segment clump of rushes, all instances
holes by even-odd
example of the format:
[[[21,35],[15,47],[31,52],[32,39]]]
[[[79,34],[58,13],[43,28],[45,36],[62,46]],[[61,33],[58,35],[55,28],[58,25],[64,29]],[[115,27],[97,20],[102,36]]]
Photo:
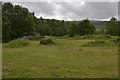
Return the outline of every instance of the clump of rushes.
[[[40,44],[47,45],[54,44],[53,40],[49,38],[44,38],[40,40]]]

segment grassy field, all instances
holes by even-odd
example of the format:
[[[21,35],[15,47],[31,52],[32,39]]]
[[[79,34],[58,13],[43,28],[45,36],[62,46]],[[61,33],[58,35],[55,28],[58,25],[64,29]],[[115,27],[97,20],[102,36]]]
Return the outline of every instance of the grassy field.
[[[102,46],[84,47],[80,46],[91,41],[93,40],[86,40],[88,39],[82,40],[77,40],[57,39],[53,39],[53,41],[57,44],[49,45],[41,45],[40,46],[39,41],[30,41],[30,44],[26,46],[17,48],[9,48],[4,46],[8,44],[9,43],[3,43],[3,66],[3,78],[117,78],[118,74],[118,46]]]

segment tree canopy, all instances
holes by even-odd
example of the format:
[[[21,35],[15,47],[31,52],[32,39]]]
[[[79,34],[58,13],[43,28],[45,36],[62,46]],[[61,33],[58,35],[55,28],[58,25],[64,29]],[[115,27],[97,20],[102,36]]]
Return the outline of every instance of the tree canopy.
[[[57,36],[61,36],[68,35],[72,36],[79,35],[87,35],[94,34],[96,29],[94,25],[87,19],[85,19],[81,21],[68,21],[52,19],[45,19],[41,17],[39,18],[35,17],[33,12],[28,12],[30,11],[26,8],[19,5],[13,5],[10,3],[3,3],[2,6],[2,16],[3,22],[2,26],[3,34],[2,32],[3,36],[3,41],[10,40],[25,36],[35,36],[40,35]]]
[[[106,34],[109,34],[114,36],[118,35],[118,22],[116,18],[114,17],[113,16],[109,22],[108,20],[108,23],[106,25]]]

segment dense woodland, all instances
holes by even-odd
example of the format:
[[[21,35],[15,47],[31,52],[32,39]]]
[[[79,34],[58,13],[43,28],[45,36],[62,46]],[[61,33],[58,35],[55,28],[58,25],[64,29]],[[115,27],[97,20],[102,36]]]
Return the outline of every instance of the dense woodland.
[[[39,18],[35,17],[34,13],[29,11],[27,8],[17,5],[13,5],[10,3],[3,3],[2,6],[2,37],[3,41],[7,41],[11,40],[25,36],[40,36],[44,35],[53,36],[63,36],[68,35],[72,37],[77,35],[82,36],[82,35],[86,35],[97,34],[96,27],[90,20],[86,19],[85,19],[81,21],[68,21],[52,19],[45,19],[41,17]],[[101,30],[102,33],[115,36],[118,35],[118,23],[116,18],[112,17],[110,21],[108,21],[105,28]]]

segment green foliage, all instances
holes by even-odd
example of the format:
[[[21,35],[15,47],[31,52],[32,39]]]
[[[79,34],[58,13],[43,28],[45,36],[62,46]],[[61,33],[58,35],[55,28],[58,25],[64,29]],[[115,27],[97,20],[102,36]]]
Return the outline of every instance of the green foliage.
[[[76,35],[82,35],[93,34],[95,31],[95,26],[87,19],[77,22],[76,21],[66,22],[63,20],[62,21],[53,19],[43,19],[42,17],[40,18],[34,18],[36,26],[38,26],[36,28],[36,32],[41,34],[42,35],[46,35],[59,36],[57,37],[61,36],[70,35],[70,37],[72,37]]]
[[[12,48],[16,48],[26,46],[30,43],[29,42],[28,40],[13,40],[9,42],[6,46],[7,47]]]
[[[9,41],[10,39],[11,28],[10,25],[8,18],[6,16],[2,16],[3,23],[2,24],[2,41],[5,42]]]
[[[116,40],[119,42],[120,42],[120,37]]]
[[[70,23],[70,26],[69,29],[70,27],[69,31],[69,35],[72,37],[76,35],[87,35],[94,34],[96,30],[94,25],[87,19],[83,20],[78,22],[78,23],[74,21]]]
[[[105,33],[105,29],[98,29],[98,31],[96,31],[96,34],[99,34],[104,35]]]
[[[70,30],[68,31],[70,31],[69,35],[72,37],[78,34],[78,24],[77,26],[76,22],[71,22],[70,25]]]
[[[89,39],[92,39],[93,41],[84,44],[82,46],[85,46],[85,47],[92,47],[93,46],[94,47],[94,46],[117,46],[118,45],[119,39],[117,36],[110,36],[110,35],[94,35],[90,38]],[[88,38],[87,39],[88,39]]]
[[[78,25],[79,25],[78,30],[78,34],[81,35],[87,35],[94,34],[96,29],[95,30],[95,26],[87,19],[80,21]]]
[[[114,17],[112,17],[110,21],[107,23],[106,28],[106,34],[111,34],[109,35],[117,36],[118,34],[118,22],[116,18]]]
[[[34,36],[40,36],[40,34],[36,32],[35,31]]]
[[[54,43],[52,39],[48,38],[44,38],[40,40],[40,44],[47,45],[53,44]]]
[[[28,11],[28,9],[18,5],[15,5],[15,6],[10,3],[4,3],[2,6],[2,11],[3,25],[2,24],[3,30],[3,41],[10,40],[25,36],[34,35],[35,28],[34,27],[35,23],[34,25],[33,17],[34,15]]]
[[[116,46],[118,45],[113,42],[108,41],[104,40],[96,40],[94,41],[93,41],[86,43],[81,46],[85,47],[89,47],[100,46]]]

